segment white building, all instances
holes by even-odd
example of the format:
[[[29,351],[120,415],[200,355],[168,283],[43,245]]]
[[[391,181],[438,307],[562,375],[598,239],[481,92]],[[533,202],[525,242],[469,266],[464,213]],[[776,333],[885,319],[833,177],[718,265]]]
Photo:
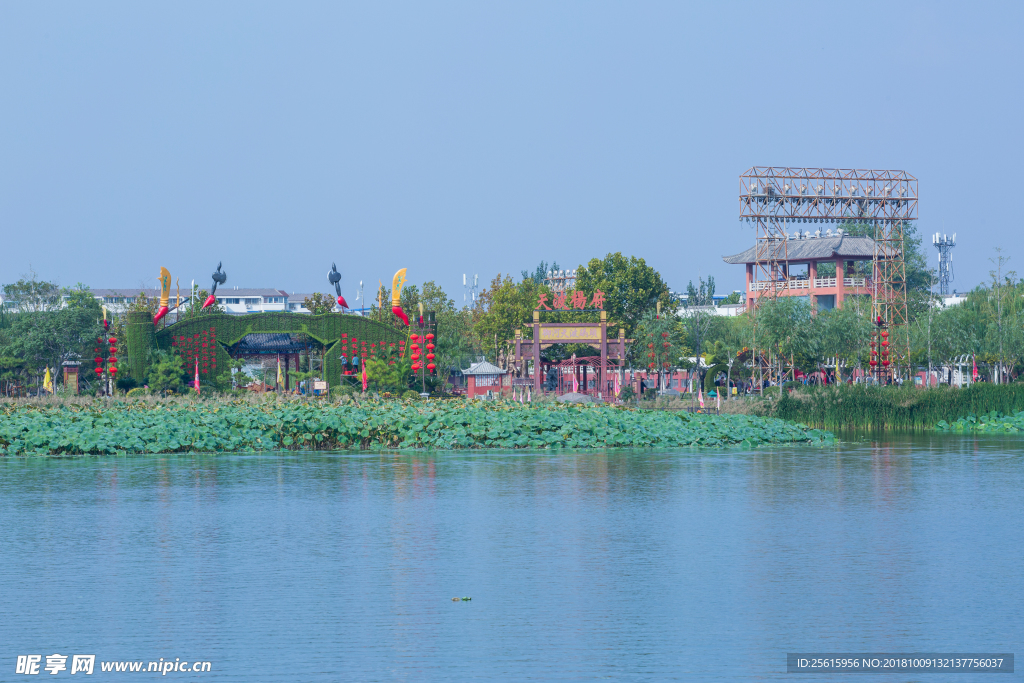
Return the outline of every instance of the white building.
[[[285,290],[257,288],[221,287],[216,291],[216,300],[230,314],[238,315],[265,312],[283,312],[310,313],[303,304],[304,300],[312,295],[308,293],[300,293],[288,294]],[[114,313],[121,313],[142,293],[149,299],[159,299],[161,290],[148,288],[120,288],[116,289],[92,289],[92,296]],[[172,309],[178,304],[179,291],[172,288],[169,299],[169,304]],[[186,304],[190,295],[189,290],[180,292],[180,303]],[[334,311],[340,311],[340,307],[336,305]]]

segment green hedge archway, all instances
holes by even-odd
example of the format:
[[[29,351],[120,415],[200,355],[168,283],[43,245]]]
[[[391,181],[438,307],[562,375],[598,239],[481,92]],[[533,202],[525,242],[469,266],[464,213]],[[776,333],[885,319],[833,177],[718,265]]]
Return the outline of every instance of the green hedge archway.
[[[201,378],[224,381],[230,377],[228,348],[240,342],[246,335],[254,333],[283,333],[307,335],[326,348],[326,379],[332,387],[341,384],[341,367],[339,356],[357,354],[362,358],[373,358],[381,346],[407,341],[407,332],[360,316],[338,313],[318,315],[278,312],[232,315],[221,313],[202,315],[173,324],[154,332],[151,316],[147,312],[129,313],[126,333],[130,342],[129,373],[138,381],[144,381],[151,349],[176,350],[185,358],[188,367],[199,361]]]

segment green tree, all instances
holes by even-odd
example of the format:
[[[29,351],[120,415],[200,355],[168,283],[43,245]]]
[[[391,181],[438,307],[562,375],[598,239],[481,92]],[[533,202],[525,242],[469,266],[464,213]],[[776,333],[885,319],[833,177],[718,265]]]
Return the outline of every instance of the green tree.
[[[303,306],[313,315],[321,315],[332,312],[336,304],[335,299],[323,293],[317,292],[304,299]]]
[[[463,367],[466,361],[474,355],[472,320],[472,312],[465,308],[459,309],[442,288],[433,281],[429,281],[423,284],[420,297],[426,311],[434,313],[436,328],[435,351],[438,383],[442,384],[447,381],[448,372]]]
[[[637,327],[644,316],[660,302],[666,313],[672,305],[670,290],[659,273],[642,259],[633,256],[627,257],[617,252],[608,254],[602,259],[592,259],[587,264],[578,266],[575,287],[591,296],[598,290],[604,293],[604,308],[608,313],[609,328],[623,327],[627,338],[633,338]]]
[[[30,269],[29,275],[14,283],[3,285],[3,295],[5,306],[8,310],[33,313],[56,310],[61,307],[61,288],[54,283],[39,280],[36,273]]]
[[[867,350],[872,327],[868,310],[864,310],[857,300],[847,300],[845,307],[820,311],[814,321],[814,330],[817,340],[810,345],[821,354],[826,365],[829,359],[834,359],[835,378],[841,381],[840,360],[852,369]]]
[[[683,340],[684,336],[682,326],[676,316],[668,314],[659,315],[652,311],[643,317],[636,329],[636,337],[632,345],[634,349],[632,353],[633,357],[639,360],[649,373],[658,372],[658,388],[664,391],[666,374],[671,373],[684,361],[683,357],[688,351]]]
[[[543,285],[549,271],[557,271],[561,269],[555,260],[550,265],[546,262],[542,260],[532,274],[526,270],[521,271],[523,280],[531,280],[538,285]]]
[[[904,256],[907,297],[908,319],[915,320],[919,315],[926,314],[931,297],[931,288],[933,271],[928,268],[926,255],[922,248],[922,240],[916,221],[904,222]],[[844,226],[844,231],[851,236],[865,236],[874,238],[876,225],[863,221]],[[818,278],[835,277],[835,264],[831,262],[818,264]],[[864,275],[871,276],[871,261],[858,263],[856,267],[865,268]]]
[[[92,357],[96,338],[105,334],[102,324],[102,312],[99,304],[83,284],[70,289],[59,290],[56,297],[59,302],[62,296],[66,297],[68,303],[62,307],[49,308],[34,306],[43,310],[25,310],[9,317],[9,325],[0,337],[0,354],[21,359],[24,369],[33,376],[42,377],[45,366],[56,370],[64,360],[75,360]]]
[[[499,275],[479,295],[472,311],[472,324],[478,347],[499,367],[508,368],[514,344],[515,332],[531,322],[541,292],[548,294],[550,301],[550,290],[530,279],[517,283],[509,276]]]
[[[814,322],[809,301],[801,297],[780,297],[761,303],[757,312],[756,327],[756,347],[770,350],[777,368],[777,376],[782,380],[783,366],[788,365],[788,360],[798,353],[806,357],[820,358],[819,338],[815,333]]]
[[[163,393],[170,391],[177,392],[181,391],[185,383],[186,372],[184,368],[182,359],[178,354],[161,351],[155,351],[153,361],[150,365],[147,381],[151,390]]]
[[[389,357],[369,359],[365,362],[367,377],[368,388],[382,392],[402,393],[410,389],[414,380],[411,368],[412,361],[407,354],[405,358],[399,358],[395,353]]]
[[[713,309],[715,286],[714,278],[709,276],[706,282],[700,277],[696,286],[690,281],[687,287],[687,295],[683,308],[683,323],[687,331],[689,343],[694,350],[697,358],[696,370],[699,381],[703,382],[705,371],[700,363],[710,326],[717,317]]]

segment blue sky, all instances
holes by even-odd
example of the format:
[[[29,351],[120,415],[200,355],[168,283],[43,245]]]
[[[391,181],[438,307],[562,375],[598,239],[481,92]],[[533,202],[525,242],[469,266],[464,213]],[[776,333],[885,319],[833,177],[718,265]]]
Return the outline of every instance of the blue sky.
[[[1013,211],[1024,177],[1015,175],[1022,153],[1021,3],[616,3],[587,1],[528,3],[0,3],[0,231],[0,282],[11,282],[32,268],[43,278],[98,287],[155,285],[160,265],[185,284],[194,278],[205,286],[218,260],[229,274],[228,285],[328,291],[326,273],[336,260],[349,302],[360,280],[374,284],[406,266],[412,284],[433,278],[461,301],[462,273],[517,274],[545,259],[568,267],[615,250],[643,257],[678,290],[699,274],[716,276],[719,291],[742,287],[743,270],[719,259],[751,245],[754,234],[737,220],[738,175],[752,165],[906,169],[920,180],[920,231],[958,232],[954,288],[967,289],[987,277],[994,245],[1003,247],[1023,274],[1019,218]]]

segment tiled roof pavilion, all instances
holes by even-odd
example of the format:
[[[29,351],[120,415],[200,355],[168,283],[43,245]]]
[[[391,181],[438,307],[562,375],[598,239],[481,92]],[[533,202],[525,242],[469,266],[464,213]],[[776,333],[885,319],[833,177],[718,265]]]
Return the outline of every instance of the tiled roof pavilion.
[[[841,307],[845,296],[871,294],[871,278],[861,276],[848,277],[846,264],[856,261],[868,261],[874,258],[875,242],[871,237],[849,235],[844,233],[823,235],[807,233],[799,233],[786,240],[785,259],[789,266],[807,264],[808,274],[794,277],[785,272],[779,274],[779,296],[807,296],[817,308]],[[753,308],[759,296],[771,289],[771,282],[754,282],[754,265],[756,261],[756,245],[740,253],[723,257],[723,261],[732,264],[745,264],[746,270],[747,309]],[[835,262],[836,277],[818,278],[817,270],[818,262]]]
[[[872,260],[875,242],[870,237],[857,237],[845,235],[828,237],[791,239],[786,242],[789,262],[828,261],[836,259],[851,260]],[[724,262],[732,264],[753,264],[756,260],[756,245],[738,254],[723,257]]]

